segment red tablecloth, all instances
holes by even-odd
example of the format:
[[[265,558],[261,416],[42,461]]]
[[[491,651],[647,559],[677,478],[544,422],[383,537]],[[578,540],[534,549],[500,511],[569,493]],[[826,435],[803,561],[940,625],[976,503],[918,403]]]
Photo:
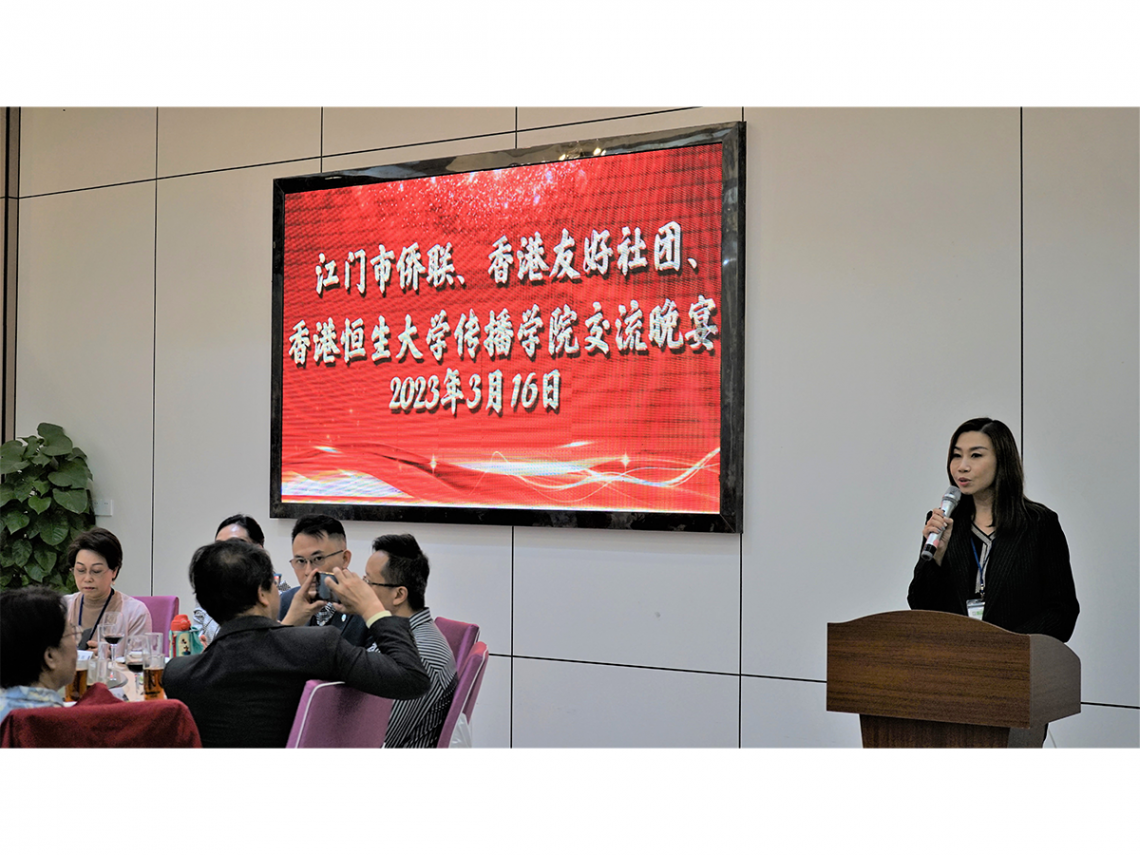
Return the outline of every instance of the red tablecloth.
[[[129,703],[116,698],[102,683],[95,683],[74,706],[61,708],[16,709],[10,712],[0,724],[0,747],[51,747],[72,748],[95,747],[202,747],[197,728],[187,707],[178,700],[163,700]]]

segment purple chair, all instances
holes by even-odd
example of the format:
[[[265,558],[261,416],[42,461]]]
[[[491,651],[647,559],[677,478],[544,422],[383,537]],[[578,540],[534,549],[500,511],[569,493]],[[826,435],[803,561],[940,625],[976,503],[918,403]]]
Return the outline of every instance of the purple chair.
[[[286,748],[380,748],[383,742],[392,707],[392,700],[371,695],[347,686],[342,682],[327,682],[311,680],[306,683],[287,743]]]
[[[464,664],[473,646],[477,642],[480,630],[478,625],[456,621],[438,616],[435,620],[437,627],[449,643],[456,663],[457,673],[462,674]]]
[[[459,680],[449,712],[443,726],[437,747],[442,748],[450,747],[452,735],[461,716],[469,723],[482,681],[488,658],[487,644],[481,642],[476,642],[459,673]]]
[[[173,618],[179,613],[179,598],[175,596],[140,596],[135,598],[146,606],[151,615],[152,621],[152,631],[161,633],[163,637],[163,654],[169,656],[170,636],[169,632]]]

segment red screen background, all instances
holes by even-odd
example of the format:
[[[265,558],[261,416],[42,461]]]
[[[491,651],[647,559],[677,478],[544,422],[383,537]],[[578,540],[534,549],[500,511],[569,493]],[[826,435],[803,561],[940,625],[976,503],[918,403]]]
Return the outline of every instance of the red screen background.
[[[717,332],[705,331],[709,347],[700,346],[689,308],[705,297],[714,307],[707,324],[720,328],[721,146],[716,144],[294,193],[284,198],[281,501],[477,507],[716,513],[720,510],[721,348]],[[421,272],[417,290],[402,290],[396,261],[415,242],[427,268],[429,247],[451,243],[452,282],[436,289]],[[668,299],[675,303],[680,350],[650,342],[650,312]],[[658,230],[670,221],[680,226],[680,270],[657,270],[654,251]],[[459,372],[465,400],[474,401],[470,377],[479,375],[480,404],[428,407],[434,376],[438,395],[445,394],[448,368]],[[618,352],[615,325],[636,299],[642,313],[642,352]],[[549,353],[552,312],[567,306],[578,315],[572,330],[578,353]],[[491,356],[484,347],[489,316],[506,310],[514,336],[509,356]],[[640,229],[647,264],[624,275],[616,266],[623,227]],[[587,274],[584,255],[591,233],[605,229],[613,252],[606,276]],[[523,240],[541,235],[547,269],[537,281],[519,278]],[[543,324],[532,360],[517,340],[523,314],[537,304]],[[478,352],[459,355],[453,328],[473,310],[478,320]],[[505,236],[512,250],[507,285],[497,283],[489,269],[496,241]],[[564,228],[574,243],[570,265],[579,278],[550,278]],[[586,351],[595,301],[610,326],[603,337],[610,354]],[[442,309],[449,327],[440,361],[430,350],[425,336]],[[383,294],[370,262],[381,244],[393,254],[391,276]],[[530,410],[511,402],[518,374],[523,386],[531,373],[538,398]],[[346,362],[345,328],[360,320],[364,353]],[[331,323],[338,352],[317,359],[318,324]],[[408,315],[422,359],[397,358]],[[383,317],[391,357],[374,362],[372,334]],[[488,407],[489,374],[502,371],[502,401],[499,413]],[[556,410],[544,404],[544,378],[556,369],[560,379]],[[338,283],[317,288],[321,254],[335,266]],[[422,375],[424,388],[418,403],[400,392]],[[296,347],[296,326],[303,321],[309,346]],[[361,249],[366,253],[364,265],[345,261]]]

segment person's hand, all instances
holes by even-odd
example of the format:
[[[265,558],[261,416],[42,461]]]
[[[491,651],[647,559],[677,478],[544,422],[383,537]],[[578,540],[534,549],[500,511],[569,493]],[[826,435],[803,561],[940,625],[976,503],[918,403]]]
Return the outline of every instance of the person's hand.
[[[923,529],[922,535],[923,543],[932,533],[941,532],[939,545],[932,559],[940,566],[952,533],[953,519],[944,515],[941,508],[935,508]]]
[[[292,599],[290,606],[285,616],[280,622],[285,625],[296,626],[303,626],[307,624],[313,615],[326,605],[326,601],[318,598],[319,576],[319,569],[315,567],[310,567],[301,581],[300,587]]]
[[[384,611],[384,607],[370,585],[352,571],[335,567],[331,571],[327,571],[332,577],[325,582],[339,600],[340,606],[338,610],[357,615],[366,619],[379,612]]]

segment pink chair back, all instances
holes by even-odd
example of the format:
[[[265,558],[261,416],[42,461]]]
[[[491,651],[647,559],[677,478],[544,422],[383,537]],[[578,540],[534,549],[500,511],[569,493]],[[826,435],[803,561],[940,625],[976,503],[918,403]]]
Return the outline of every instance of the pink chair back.
[[[392,700],[371,695],[349,687],[341,682],[329,682],[311,680],[306,683],[287,743],[286,748],[380,748],[383,742],[392,707]]]
[[[449,713],[445,720],[437,747],[446,748],[450,746],[451,739],[461,713],[470,721],[488,659],[487,645],[482,642],[476,642],[459,673],[459,680]]]
[[[163,655],[169,655],[169,649],[170,639],[169,632],[172,620],[179,612],[179,598],[175,596],[140,596],[135,598],[146,606],[151,615],[152,621],[152,631],[161,633],[163,637]]]
[[[478,639],[480,629],[478,625],[456,621],[438,616],[435,620],[437,627],[444,636],[452,650],[456,665],[457,673],[462,674],[463,666],[471,650]]]

